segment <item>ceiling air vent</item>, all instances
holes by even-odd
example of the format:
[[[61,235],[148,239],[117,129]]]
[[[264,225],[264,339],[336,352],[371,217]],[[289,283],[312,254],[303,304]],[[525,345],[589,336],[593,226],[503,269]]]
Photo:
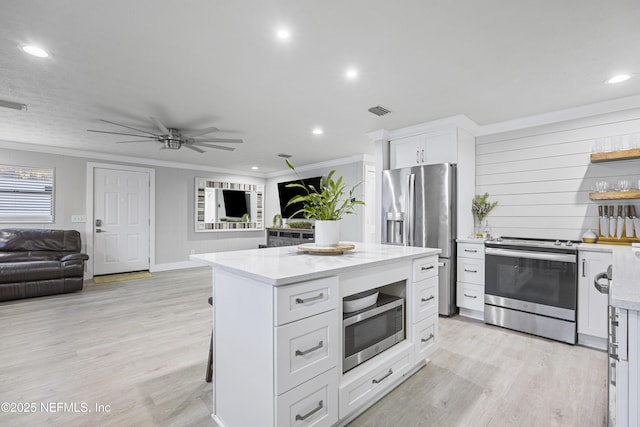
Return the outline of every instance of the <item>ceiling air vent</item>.
[[[368,109],[368,111],[378,116],[382,116],[391,112],[389,110],[382,106],[378,105],[379,106],[375,106]]]

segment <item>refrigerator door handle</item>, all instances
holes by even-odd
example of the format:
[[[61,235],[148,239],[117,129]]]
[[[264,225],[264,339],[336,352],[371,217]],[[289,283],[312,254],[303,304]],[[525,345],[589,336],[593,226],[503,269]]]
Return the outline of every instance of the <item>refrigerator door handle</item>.
[[[406,241],[408,246],[414,246],[415,242],[414,240],[415,232],[414,225],[415,219],[415,174],[409,174],[408,177],[408,208],[407,217],[408,221],[407,232],[407,237]]]

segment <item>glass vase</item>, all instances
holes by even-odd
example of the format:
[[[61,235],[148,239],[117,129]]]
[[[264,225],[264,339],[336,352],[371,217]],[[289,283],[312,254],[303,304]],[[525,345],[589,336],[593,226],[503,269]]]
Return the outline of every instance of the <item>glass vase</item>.
[[[483,238],[482,221],[483,220],[477,217],[478,216],[474,216],[474,226],[473,237],[476,238]]]

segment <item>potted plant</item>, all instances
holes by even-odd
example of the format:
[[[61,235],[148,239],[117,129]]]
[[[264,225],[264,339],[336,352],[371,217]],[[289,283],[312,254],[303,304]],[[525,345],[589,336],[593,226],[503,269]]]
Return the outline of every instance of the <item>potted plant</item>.
[[[482,237],[481,227],[485,217],[497,206],[498,202],[494,202],[492,203],[488,201],[489,193],[485,193],[482,195],[475,195],[472,201],[472,212],[474,216],[474,237]]]
[[[286,186],[304,189],[304,194],[294,196],[288,201],[287,206],[296,203],[302,203],[302,207],[292,215],[302,213],[306,219],[315,219],[315,243],[319,246],[329,246],[336,245],[339,240],[339,221],[345,215],[354,214],[356,205],[364,205],[363,201],[357,200],[354,194],[355,190],[361,183],[356,184],[347,193],[343,178],[334,179],[335,170],[331,170],[328,175],[321,177],[320,188],[316,188],[312,185],[305,185],[302,180],[301,183],[291,183]],[[285,159],[287,166],[301,179],[294,166],[289,160]]]

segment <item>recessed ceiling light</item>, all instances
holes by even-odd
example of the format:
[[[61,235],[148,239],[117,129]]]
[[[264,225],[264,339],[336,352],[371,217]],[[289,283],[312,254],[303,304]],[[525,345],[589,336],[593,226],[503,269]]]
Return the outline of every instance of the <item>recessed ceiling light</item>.
[[[346,70],[345,75],[348,79],[354,79],[358,77],[358,70],[354,68],[350,68]]]
[[[29,54],[36,57],[45,58],[49,57],[49,53],[47,52],[43,49],[37,46],[31,45],[22,45],[21,44],[20,49]]]
[[[622,74],[611,77],[608,81],[607,79],[607,83],[611,84],[620,83],[625,81],[631,78],[631,76],[627,74]]]
[[[258,166],[254,166],[250,168],[253,170],[257,170],[260,168]]]
[[[278,39],[285,41],[290,39],[291,35],[290,30],[286,28],[280,28],[276,31],[276,35]]]
[[[316,128],[312,130],[312,133],[315,135],[319,135],[323,134],[323,130],[319,128]]]

